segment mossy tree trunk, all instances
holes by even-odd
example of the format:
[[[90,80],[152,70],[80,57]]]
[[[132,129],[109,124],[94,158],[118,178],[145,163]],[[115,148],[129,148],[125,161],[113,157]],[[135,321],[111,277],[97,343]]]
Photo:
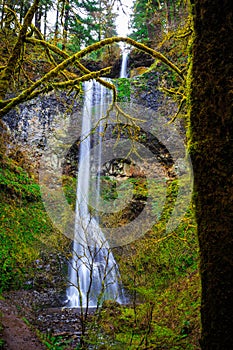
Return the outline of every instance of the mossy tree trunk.
[[[195,35],[193,44],[192,71],[190,86],[190,148],[194,172],[194,199],[196,207],[196,212],[200,250],[200,266],[202,285],[202,302],[201,309],[202,327],[201,346],[203,350],[233,349],[233,309],[232,305],[233,297],[233,112],[232,103],[233,91],[232,87],[233,77],[233,19],[232,0],[193,0],[194,26]]]

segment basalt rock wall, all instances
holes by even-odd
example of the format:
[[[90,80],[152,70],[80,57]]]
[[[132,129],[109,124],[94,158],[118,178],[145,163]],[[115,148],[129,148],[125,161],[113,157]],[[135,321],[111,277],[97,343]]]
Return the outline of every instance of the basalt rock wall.
[[[62,148],[62,158],[66,153],[64,164],[64,173],[70,175],[76,175],[78,156],[79,140],[81,133],[81,122],[82,112],[83,96],[81,93],[76,99],[72,94],[68,95],[65,93],[55,93],[53,92],[22,104],[18,107],[10,112],[4,117],[4,121],[8,126],[14,142],[32,157],[32,161],[37,161],[41,154],[52,145],[51,151],[56,153],[59,147]],[[154,111],[154,118],[159,118],[160,115],[168,121],[175,112],[175,105],[171,98],[165,96],[158,88],[160,78],[159,74],[155,72],[151,72],[145,76],[140,76],[130,79],[130,103],[137,105],[146,113],[149,109]],[[145,144],[147,148],[149,143],[154,143],[153,136],[140,135],[146,139]],[[148,120],[146,127],[149,131],[154,120]],[[161,158],[161,149],[158,147],[157,156]],[[179,125],[180,133],[184,136],[184,129]],[[108,147],[112,147],[111,140]],[[168,168],[172,165],[168,163]],[[167,158],[165,151],[164,157]]]

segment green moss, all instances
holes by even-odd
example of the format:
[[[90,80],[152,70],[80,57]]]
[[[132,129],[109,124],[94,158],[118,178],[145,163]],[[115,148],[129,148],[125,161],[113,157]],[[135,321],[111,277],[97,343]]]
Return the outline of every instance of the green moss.
[[[71,176],[63,176],[62,182],[63,188],[64,193],[67,200],[68,204],[72,206],[73,210],[75,209],[76,199],[76,195],[77,179]]]
[[[108,339],[108,344],[112,343],[112,349],[118,349],[125,348],[133,350],[139,349],[156,349],[162,347],[166,349],[188,349],[193,350],[198,348],[198,340],[200,328],[199,312],[200,302],[200,290],[199,277],[197,272],[187,274],[186,278],[180,278],[175,282],[171,281],[169,286],[155,293],[148,291],[148,300],[140,303],[136,303],[130,307],[118,306],[118,308],[104,307],[101,313],[100,322],[104,336],[102,338],[104,345],[104,339]]]
[[[24,170],[20,167],[12,160],[5,157],[0,166],[0,193],[1,197],[0,210],[0,239],[1,243],[0,258],[0,292],[4,290],[19,288],[23,286],[25,280],[33,276],[34,272],[33,266],[35,261],[39,256],[43,245],[45,237],[51,237],[55,232],[51,223],[45,212],[40,196],[40,192],[38,184],[33,181]]]
[[[2,194],[6,198],[12,198],[30,201],[37,200],[40,198],[40,193],[39,186],[30,179],[27,174],[22,168],[18,167],[11,162],[9,162],[8,167],[4,168],[0,168],[0,187]]]
[[[131,84],[129,79],[125,78],[120,78],[116,80],[115,80],[117,91],[117,102],[128,102],[130,101],[131,91]]]

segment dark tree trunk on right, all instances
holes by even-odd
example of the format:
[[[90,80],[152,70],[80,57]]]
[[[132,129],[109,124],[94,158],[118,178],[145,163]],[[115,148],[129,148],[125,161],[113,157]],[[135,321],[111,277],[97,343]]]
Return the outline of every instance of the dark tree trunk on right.
[[[194,196],[200,248],[200,266],[202,285],[202,298],[201,311],[202,329],[201,346],[203,350],[227,350],[233,349],[233,309],[232,305],[233,297],[233,108],[232,104],[233,90],[233,19],[232,0],[193,0],[194,26],[195,35],[193,44],[192,71],[190,86],[190,106],[191,110],[190,119],[190,149],[194,173]]]

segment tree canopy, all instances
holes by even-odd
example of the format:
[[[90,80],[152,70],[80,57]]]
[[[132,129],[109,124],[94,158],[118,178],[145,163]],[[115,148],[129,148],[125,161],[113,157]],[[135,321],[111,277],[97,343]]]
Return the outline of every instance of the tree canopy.
[[[13,44],[9,53],[6,57],[4,63],[1,67],[0,76],[0,115],[1,117],[11,109],[20,103],[31,99],[41,94],[46,93],[55,89],[67,89],[76,91],[78,93],[80,90],[80,83],[93,78],[98,79],[104,85],[113,90],[114,100],[116,100],[116,90],[113,84],[100,79],[100,77],[105,75],[110,72],[111,67],[107,67],[97,71],[91,72],[81,64],[80,59],[102,48],[115,43],[124,42],[137,48],[147,53],[156,59],[160,60],[173,70],[183,79],[183,74],[180,69],[161,53],[129,38],[113,37],[103,39],[92,44],[72,54],[61,49],[56,45],[45,39],[36,26],[32,24],[32,20],[39,6],[39,0],[35,0],[25,16],[22,24],[19,23],[15,12],[11,9],[6,9],[12,14],[14,21],[12,25],[16,36]],[[26,77],[26,82],[22,84],[25,79],[25,73],[23,67],[25,63],[26,48],[31,45],[34,49],[36,55],[43,48],[43,53],[50,65],[48,72],[34,81]],[[19,89],[16,96],[12,98],[8,98],[12,85],[15,85],[17,80]]]

